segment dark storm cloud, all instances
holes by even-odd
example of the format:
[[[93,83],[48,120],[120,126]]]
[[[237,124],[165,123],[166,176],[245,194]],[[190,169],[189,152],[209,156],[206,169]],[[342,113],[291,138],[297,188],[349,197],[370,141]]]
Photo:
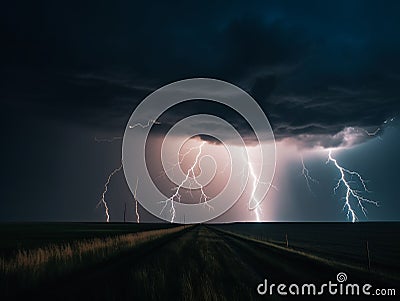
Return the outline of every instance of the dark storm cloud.
[[[399,1],[255,1],[217,1],[185,2],[175,5],[170,1],[156,2],[120,1],[17,1],[3,2],[0,11],[0,134],[3,138],[1,182],[4,188],[0,208],[0,220],[104,220],[104,212],[99,208],[94,211],[110,171],[119,166],[121,159],[121,143],[97,143],[94,138],[120,137],[134,108],[146,95],[168,83],[191,77],[212,77],[230,82],[251,93],[265,111],[278,139],[295,139],[302,147],[319,146],[327,147],[360,142],[368,136],[356,127],[362,127],[372,132],[386,119],[398,113],[400,72]],[[383,186],[385,194],[377,199],[386,201],[374,219],[398,219],[396,163],[398,152],[398,132],[392,133],[388,125],[381,141],[372,141],[352,150],[355,154],[346,161],[350,151],[337,158],[348,168],[355,167],[373,183],[378,184],[370,190],[379,191]],[[196,101],[175,108],[163,116],[161,125],[154,127],[155,131],[163,132],[181,118],[197,113],[215,114],[231,122],[248,140],[252,137],[248,125],[238,114],[218,105]],[[279,202],[285,210],[300,209],[292,214],[276,215],[282,220],[310,218],[309,206],[303,205],[313,200],[308,193],[302,196],[304,184],[296,163],[295,170],[289,173],[299,182],[300,191],[293,187],[293,181],[282,175]],[[120,172],[112,181],[107,194],[113,221],[122,220],[125,201],[131,204],[132,196]],[[322,160],[320,172],[312,162],[306,162],[313,176],[320,181],[320,199],[329,199],[333,182],[326,188],[323,183],[326,166]],[[144,210],[140,210],[142,220],[149,221]],[[324,178],[337,178],[337,170]],[[318,202],[324,213],[327,202]],[[207,136],[200,139],[218,143]],[[352,135],[352,141],[345,141],[348,133]],[[340,206],[338,210],[339,220],[343,218]],[[212,129],[212,124],[201,125]]]
[[[399,112],[400,51],[399,20],[397,14],[400,4],[395,1],[380,5],[376,2],[341,1],[327,2],[312,1],[299,4],[284,1],[265,3],[219,2],[211,5],[186,3],[179,6],[167,4],[101,3],[95,1],[77,5],[64,5],[50,1],[39,4],[27,2],[7,4],[1,13],[2,59],[1,87],[0,94],[2,104],[8,107],[28,109],[30,113],[46,118],[105,128],[123,129],[134,107],[153,90],[176,80],[191,77],[211,77],[229,81],[248,91],[259,103],[270,120],[277,138],[296,137],[306,143],[315,144],[315,138],[336,137],[346,127],[372,128],[381,125],[383,121]],[[247,132],[246,125],[237,115],[218,110],[222,115]],[[184,116],[196,108],[201,112],[203,107],[194,105],[176,114],[176,118]]]
[[[248,122],[236,111],[222,104],[200,99],[181,103],[172,107],[160,116],[158,120],[161,123],[151,129],[151,133],[163,136],[179,121],[195,114],[208,114],[222,118],[236,129],[245,142],[250,143],[257,141],[255,136]],[[197,131],[204,131],[204,133],[218,133],[220,137],[224,137],[225,142],[229,141],[233,142],[227,133],[230,133],[229,129],[224,128],[219,124],[207,121],[193,124],[196,128]],[[214,138],[207,135],[199,135],[200,138],[211,143],[220,143]]]
[[[373,130],[382,125],[388,118],[396,116],[400,107],[397,93],[387,94],[387,90],[380,91],[378,90],[350,91],[343,88],[328,88],[324,90],[320,89],[313,92],[298,94],[279,94],[268,97],[262,104],[265,111],[270,112],[270,116],[275,134],[279,138],[283,138],[304,135],[322,135],[327,134],[331,136],[336,134],[348,127],[357,127],[368,130]]]

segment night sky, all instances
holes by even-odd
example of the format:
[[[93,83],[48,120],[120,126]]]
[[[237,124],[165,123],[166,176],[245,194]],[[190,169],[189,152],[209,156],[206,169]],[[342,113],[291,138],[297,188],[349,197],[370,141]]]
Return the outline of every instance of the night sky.
[[[188,3],[116,1],[89,1],[76,3],[54,1],[14,1],[2,4],[0,11],[0,46],[1,155],[1,178],[0,221],[104,221],[104,210],[96,207],[109,173],[121,164],[121,139],[111,143],[95,141],[102,138],[122,137],[131,113],[144,97],[160,87],[178,80],[197,77],[217,78],[236,85],[251,94],[264,111],[272,126],[277,144],[277,168],[274,181],[279,190],[271,191],[263,203],[263,221],[347,221],[341,191],[333,192],[333,188],[340,176],[338,170],[326,162],[328,149],[333,148],[336,160],[346,168],[358,171],[367,181],[370,199],[379,201],[379,207],[367,205],[368,217],[359,214],[360,220],[400,220],[399,172],[400,134],[399,114],[400,104],[400,1],[252,1],[205,1]],[[125,201],[129,210],[128,219],[134,220],[132,197],[123,174],[119,173],[112,179],[107,196],[110,205],[111,221],[122,221]],[[234,114],[197,103],[174,110],[163,123],[200,111],[215,111],[233,122],[247,134],[245,127]],[[241,216],[239,206],[220,217],[216,221],[252,220],[251,215]],[[301,153],[312,177],[318,180],[309,191],[301,171]],[[141,208],[141,221],[155,221],[154,217]],[[378,129],[377,136],[367,135]]]

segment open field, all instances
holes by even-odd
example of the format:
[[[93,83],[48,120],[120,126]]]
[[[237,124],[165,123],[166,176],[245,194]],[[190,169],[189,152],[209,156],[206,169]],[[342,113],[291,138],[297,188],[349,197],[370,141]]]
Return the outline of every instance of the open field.
[[[79,264],[72,260],[70,268],[53,273],[69,261],[69,254],[54,264],[44,265],[44,276],[32,286],[21,289],[19,280],[30,281],[17,273],[15,277],[3,273],[1,277],[2,284],[9,283],[8,290],[1,290],[6,300],[18,297],[33,297],[48,300],[224,300],[279,299],[280,295],[268,296],[258,296],[256,288],[265,278],[274,283],[313,283],[317,285],[331,281],[336,281],[336,275],[340,272],[346,272],[349,283],[371,283],[374,287],[398,289],[399,275],[398,262],[399,244],[396,240],[400,225],[396,223],[386,224],[242,224],[178,227],[156,225],[165,228],[157,231],[149,225],[101,225],[88,227],[118,230],[103,232],[113,235],[102,235],[91,238],[90,231],[85,232],[87,236],[75,240],[72,235],[61,242],[46,243],[48,248],[56,248],[62,254],[71,252]],[[365,252],[362,247],[366,237],[370,241],[371,270],[368,270]],[[90,256],[77,256],[79,250],[77,246],[86,244],[91,251]],[[120,233],[120,226],[125,229],[132,227],[132,232],[138,232],[141,226],[147,231],[136,234]],[[3,259],[6,264],[17,258],[8,251]],[[29,248],[28,254],[35,254],[38,248]],[[72,248],[66,251],[62,248],[67,242]],[[345,296],[334,296],[331,300],[341,299]],[[286,246],[286,234],[288,234],[289,247]],[[103,251],[108,250],[107,243],[111,246],[108,253]],[[24,241],[18,247],[23,249]],[[367,237],[361,235],[368,232]],[[361,247],[357,248],[359,242]]]
[[[290,249],[314,255],[328,260],[335,261],[353,266],[362,269],[369,269],[373,272],[400,278],[400,262],[399,258],[400,252],[400,223],[387,223],[369,222],[367,223],[356,223],[352,224],[346,223],[279,223],[257,224],[258,223],[219,225],[218,229],[236,233],[247,237],[285,247],[288,241]],[[368,263],[367,242],[370,258],[370,264]]]
[[[174,226],[170,224],[137,224],[115,223],[105,224],[107,223],[70,223],[66,222],[52,223],[6,223],[0,224],[0,256],[11,256],[21,249],[32,249],[45,246],[49,244],[61,244],[84,239],[101,238],[150,230],[169,228]]]

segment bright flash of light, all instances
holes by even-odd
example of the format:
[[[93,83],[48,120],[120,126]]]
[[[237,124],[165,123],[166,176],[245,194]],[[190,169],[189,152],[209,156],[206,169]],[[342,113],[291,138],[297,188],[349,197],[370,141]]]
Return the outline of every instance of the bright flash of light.
[[[109,222],[110,217],[109,212],[109,208],[107,203],[105,199],[105,196],[108,190],[108,186],[110,182],[112,177],[118,172],[122,169],[122,162],[121,165],[117,168],[112,171],[109,175],[105,184],[104,185],[104,189],[100,200],[97,206],[103,205],[105,209],[106,222]]]
[[[363,204],[367,203],[372,204],[376,206],[379,206],[378,202],[366,198],[361,195],[362,192],[369,192],[365,183],[365,181],[358,172],[352,171],[340,166],[336,159],[332,155],[332,150],[329,150],[328,159],[326,163],[332,162],[339,172],[341,176],[334,188],[334,193],[336,193],[342,183],[346,189],[346,193],[344,198],[345,202],[343,209],[347,209],[347,218],[353,222],[355,222],[359,220],[356,213],[356,209],[351,205],[351,199],[354,199],[364,215],[367,216],[367,211]],[[354,187],[354,183],[358,184],[358,186],[361,186],[363,190],[361,191]],[[350,177],[350,179],[347,178]]]
[[[255,194],[259,180],[254,170],[253,165],[249,159],[248,165],[249,167],[249,172],[252,179],[252,188],[249,203],[249,208],[250,206],[250,202],[253,201],[256,205],[254,210],[256,217],[256,221],[259,222],[260,222],[260,214],[262,213],[262,209],[260,206],[260,201],[257,200]]]
[[[260,181],[260,177],[257,174],[253,165],[253,163],[249,156],[246,157],[247,148],[245,146],[242,153],[242,157],[244,161],[244,166],[247,165],[249,170],[249,175],[251,179],[251,190],[250,197],[248,203],[248,209],[254,211],[256,217],[256,221],[259,222],[261,221],[260,216],[262,214],[262,210],[261,205],[262,200],[257,199],[256,192],[258,185],[270,185],[274,190],[278,191],[277,187],[271,183]],[[243,178],[245,176],[244,172],[245,168],[243,168],[242,175]],[[252,204],[256,204],[254,205],[252,207]],[[243,185],[243,180],[242,183]],[[250,208],[255,208],[253,209]]]
[[[301,155],[302,170],[301,173],[302,175],[305,179],[308,189],[311,193],[313,193],[311,187],[310,182],[314,183],[318,183],[318,181],[310,176],[309,170],[308,169],[305,165],[303,156]]]
[[[164,205],[161,211],[161,214],[170,203],[171,222],[174,222],[175,216],[175,211],[174,202],[175,200],[179,202],[181,201],[181,197],[180,190],[187,181],[191,186],[193,182],[199,186],[201,194],[200,196],[199,203],[203,203],[211,209],[209,210],[214,209],[207,202],[209,198],[204,191],[204,186],[198,182],[197,177],[194,170],[199,163],[202,157],[202,149],[206,142],[202,141],[199,146],[191,147],[188,152],[184,153],[181,159],[178,164],[182,163],[183,159],[191,152],[194,150],[198,150],[194,161],[190,168],[186,171],[185,177],[182,181],[178,186],[173,188],[175,192],[171,197],[161,202],[165,204]]]

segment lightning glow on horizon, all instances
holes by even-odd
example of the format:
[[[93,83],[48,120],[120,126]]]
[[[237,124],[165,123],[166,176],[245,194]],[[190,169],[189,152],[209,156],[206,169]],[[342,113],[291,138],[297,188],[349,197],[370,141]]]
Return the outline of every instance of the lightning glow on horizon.
[[[378,202],[374,201],[362,196],[360,192],[369,192],[365,183],[365,181],[358,172],[352,171],[342,167],[332,155],[332,150],[329,150],[327,163],[332,162],[339,172],[341,176],[334,188],[334,193],[336,193],[342,183],[346,189],[346,193],[344,198],[345,202],[343,209],[347,209],[347,218],[353,222],[355,222],[359,220],[356,213],[356,209],[351,205],[351,199],[353,198],[361,209],[362,213],[367,217],[367,211],[363,204],[367,203],[372,204],[376,206],[379,206]],[[361,191],[356,187],[350,186],[355,183],[362,187],[363,191]],[[347,180],[346,176],[351,178]]]
[[[249,206],[250,208],[250,203],[253,199],[255,201],[256,205],[254,210],[256,217],[256,221],[259,222],[260,222],[260,214],[262,213],[262,209],[260,205],[260,201],[257,200],[255,194],[259,180],[256,175],[254,171],[253,165],[252,164],[250,160],[248,163],[249,167],[249,171],[250,175],[252,178],[252,190],[249,202]]]
[[[199,164],[201,158],[203,146],[204,146],[206,142],[202,141],[199,146],[189,148],[189,151],[184,154],[182,159],[180,160],[178,164],[182,163],[184,157],[194,150],[198,150],[198,152],[193,163],[190,168],[186,171],[185,177],[180,184],[176,187],[171,190],[175,190],[175,193],[169,198],[160,202],[165,204],[162,209],[160,215],[164,210],[170,203],[171,223],[175,222],[174,221],[176,212],[175,210],[174,203],[175,199],[180,202],[181,198],[180,190],[187,181],[191,186],[191,181],[197,184],[200,188],[201,193],[199,203],[203,203],[206,207],[207,206],[210,210],[214,208],[208,204],[206,200],[211,199],[205,194],[203,185],[198,182],[194,170],[197,164]]]
[[[270,185],[274,190],[279,191],[277,187],[271,183],[260,181],[259,177],[257,176],[253,166],[253,164],[251,160],[246,158],[245,154],[246,148],[243,149],[242,155],[244,162],[245,165],[248,165],[249,169],[249,174],[252,180],[251,192],[250,197],[248,202],[248,206],[249,210],[254,211],[256,217],[256,221],[260,223],[260,216],[262,213],[262,209],[261,204],[262,200],[257,200],[256,195],[255,195],[257,187],[259,184],[264,185]],[[242,177],[244,177],[244,168],[242,172]],[[251,206],[251,202],[255,204],[255,206]],[[254,209],[250,208],[254,207]],[[243,186],[243,181],[242,184]]]
[[[367,216],[366,204],[371,204],[379,207],[379,202],[366,198],[363,194],[369,192],[365,181],[358,172],[347,169],[340,165],[333,155],[333,149],[329,150],[326,163],[333,163],[333,166],[340,172],[340,177],[333,190],[336,195],[341,187],[347,191],[343,197],[344,203],[343,210],[347,210],[347,218],[353,222],[358,221],[357,211],[360,210],[364,216]],[[171,223],[175,220],[175,213],[174,201],[181,201],[181,189],[185,183],[189,183],[189,192],[192,196],[191,185],[196,184],[200,190],[200,197],[199,202],[212,209],[208,202],[210,199],[206,194],[204,190],[204,186],[200,184],[194,172],[195,168],[203,157],[203,147],[206,142],[202,140],[201,144],[191,148],[183,154],[179,154],[180,161],[172,166],[172,170],[177,166],[182,163],[186,156],[197,150],[197,154],[193,163],[185,174],[184,180],[178,185],[172,189],[174,192],[172,196],[161,202],[164,203],[161,213],[170,205]],[[270,185],[273,189],[278,190],[273,184],[260,181],[253,163],[249,158],[244,158],[244,163],[249,169],[249,175],[251,183],[249,183],[250,197],[248,201],[249,210],[254,212],[256,221],[261,221],[262,210],[261,201],[257,199],[256,192],[258,185]],[[395,119],[395,117],[386,119],[379,127],[372,129],[365,129],[358,127],[352,128],[355,137],[367,136],[380,139],[383,132]],[[110,222],[110,212],[106,197],[108,191],[108,187],[113,176],[122,169],[122,165],[115,169],[108,175],[100,200],[96,206],[104,206],[105,211],[106,221]],[[313,194],[312,187],[313,183],[319,183],[317,179],[313,178],[301,154],[301,174],[305,179],[308,190]],[[147,123],[137,123],[132,125],[128,125],[129,130],[139,127],[144,129],[156,124],[157,125],[162,124],[155,120],[148,120]],[[138,187],[138,178],[134,192],[136,223],[140,222],[139,208],[136,194]],[[123,139],[123,137],[117,136],[109,138],[93,138],[97,142],[112,142]],[[224,172],[229,164],[227,164],[222,172]],[[243,179],[244,177],[245,167],[243,167]]]
[[[105,184],[104,185],[104,189],[100,200],[98,204],[97,205],[98,208],[102,203],[105,209],[106,221],[108,223],[110,219],[109,210],[108,204],[107,203],[105,199],[105,196],[108,190],[108,186],[110,182],[112,177],[118,172],[122,169],[122,162],[121,165],[117,168],[112,171],[109,175]]]

